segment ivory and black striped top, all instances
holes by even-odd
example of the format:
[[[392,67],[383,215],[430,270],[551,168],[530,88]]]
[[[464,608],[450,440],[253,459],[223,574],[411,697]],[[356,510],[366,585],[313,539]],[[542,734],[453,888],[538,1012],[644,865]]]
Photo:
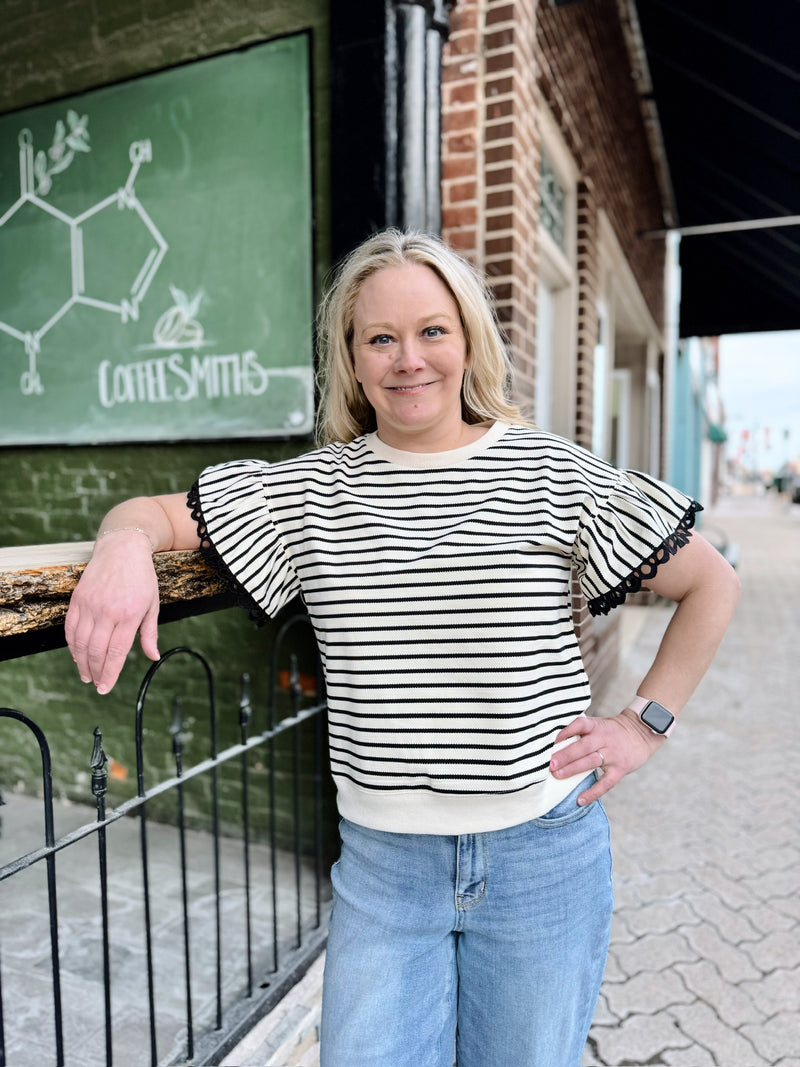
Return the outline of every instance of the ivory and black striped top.
[[[341,814],[363,825],[389,831],[458,834],[503,828],[541,815],[570,792],[576,782],[557,782],[547,771],[556,733],[590,706],[590,692],[573,625],[570,585],[573,567],[594,614],[608,612],[687,540],[698,504],[648,475],[620,471],[566,440],[542,431],[496,423],[478,441],[454,451],[429,454],[402,452],[387,446],[373,434],[271,465],[257,460],[237,461],[206,469],[190,495],[206,551],[261,612],[271,615],[300,592],[315,628],[327,680],[331,758]]]

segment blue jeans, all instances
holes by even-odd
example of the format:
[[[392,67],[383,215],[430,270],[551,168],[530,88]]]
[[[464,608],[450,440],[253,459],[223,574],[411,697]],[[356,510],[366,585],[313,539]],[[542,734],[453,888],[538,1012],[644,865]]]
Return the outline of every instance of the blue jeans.
[[[342,853],[332,872],[334,895],[323,988],[321,1067],[452,1067],[455,1059],[459,1067],[578,1067],[596,1004],[607,953],[612,909],[611,869],[608,826],[601,802],[579,809],[575,800],[595,779],[591,776],[545,816],[508,829],[459,837],[385,833],[341,821]]]

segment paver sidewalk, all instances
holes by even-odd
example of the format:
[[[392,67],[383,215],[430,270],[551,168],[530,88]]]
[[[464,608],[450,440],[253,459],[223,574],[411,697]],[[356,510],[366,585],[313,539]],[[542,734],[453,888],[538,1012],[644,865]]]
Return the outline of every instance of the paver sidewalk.
[[[800,510],[771,495],[758,498],[729,497],[706,520],[707,527],[718,527],[740,546],[739,574],[743,592],[737,613],[712,667],[691,700],[669,742],[641,772],[622,781],[605,803],[612,828],[616,905],[608,967],[584,1063],[593,1067],[656,1064],[732,1067],[800,1065],[800,845],[797,814],[800,792],[798,764],[800,597]],[[600,711],[608,714],[624,705],[651,660],[671,611],[667,607],[652,609]]]
[[[661,1064],[682,1067],[800,1067],[800,838],[797,815],[800,792],[798,764],[800,599],[800,509],[770,495],[758,498],[729,498],[705,520],[707,528],[719,527],[740,546],[739,572],[743,588],[739,610],[714,664],[688,706],[669,742],[642,771],[624,780],[606,800],[613,840],[616,906],[608,967],[583,1067]],[[291,1010],[297,1017],[296,1039],[286,1032],[286,1012],[276,1008],[272,1041],[269,1018],[224,1061],[232,1067],[316,1067],[320,965],[292,993]],[[628,611],[628,619],[642,624],[599,711],[610,715],[626,705],[653,657],[672,610],[668,606]],[[525,1067],[517,1064],[486,1064],[490,1067]]]

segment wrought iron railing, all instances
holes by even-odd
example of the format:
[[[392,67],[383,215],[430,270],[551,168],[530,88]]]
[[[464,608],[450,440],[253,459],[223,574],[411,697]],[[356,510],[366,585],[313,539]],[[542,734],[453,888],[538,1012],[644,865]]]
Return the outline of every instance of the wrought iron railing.
[[[327,917],[329,838],[325,833],[327,780],[324,686],[318,669],[314,694],[303,693],[295,653],[287,653],[287,636],[310,626],[305,615],[294,615],[278,629],[272,651],[270,696],[265,729],[254,733],[249,678],[241,678],[238,743],[218,751],[214,674],[204,655],[188,647],[173,648],[148,670],[139,690],[135,715],[136,795],[107,809],[108,767],[100,728],[94,730],[90,761],[95,817],[56,838],[50,745],[40,727],[22,711],[0,707],[0,732],[16,721],[34,736],[41,758],[41,799],[25,801],[42,805],[44,843],[0,866],[0,1039],[0,1067],[54,1064],[99,1065],[216,1064],[296,981],[324,946]],[[188,761],[181,697],[166,692],[171,662],[190,661],[205,677],[207,730],[205,758]],[[153,700],[172,698],[173,776],[149,784],[144,750],[146,711]],[[187,815],[186,790],[202,779],[210,801],[203,825]],[[255,760],[267,785],[266,812],[254,827],[252,770]],[[238,797],[239,828],[220,821],[220,788],[230,812],[232,794]],[[38,940],[35,932],[40,907],[46,914],[50,935]],[[60,877],[60,870],[74,855],[82,877]],[[37,872],[45,870],[46,895],[34,887]],[[282,661],[288,656],[288,685],[279,686]],[[174,818],[164,822],[166,798],[174,798]],[[133,865],[131,832],[136,824],[138,863]],[[93,842],[96,855],[89,864],[85,848]],[[13,936],[3,927],[12,918]],[[69,955],[80,962],[65,968]]]

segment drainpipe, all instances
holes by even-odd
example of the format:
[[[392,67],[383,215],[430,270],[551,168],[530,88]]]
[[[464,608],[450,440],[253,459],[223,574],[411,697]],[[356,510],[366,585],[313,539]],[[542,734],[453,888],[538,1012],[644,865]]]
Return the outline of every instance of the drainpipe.
[[[384,0],[383,5],[363,4],[363,0],[339,0],[331,6],[332,32],[332,226],[334,259],[340,256],[369,233],[386,226],[441,232],[441,52],[448,33],[448,16],[455,0]],[[383,54],[383,70],[375,65],[376,56]]]
[[[427,51],[426,42],[428,13],[423,3],[398,3],[394,6],[394,25],[390,24],[390,37],[394,35],[397,55],[396,78],[393,88],[396,98],[396,119],[397,151],[394,178],[396,185],[396,223],[405,227],[424,228],[427,219],[426,142]],[[387,126],[390,120],[390,109],[387,107]]]
[[[665,340],[664,349],[662,451],[664,459],[664,468],[662,475],[667,482],[674,485],[677,477],[676,460],[677,437],[676,416],[678,408],[677,387],[677,364],[680,339],[679,329],[681,284],[680,261],[680,235],[671,232],[666,238],[665,289]]]
[[[387,78],[386,135],[388,166],[387,201],[395,225],[437,232],[441,230],[441,68],[442,47],[448,32],[448,13],[453,4],[442,0],[387,0],[387,38],[386,61]]]
[[[449,33],[449,13],[455,1],[435,0],[426,37],[427,59],[426,128],[426,174],[427,196],[426,229],[433,233],[440,233],[442,224],[441,195],[441,169],[442,107],[441,74],[443,47]]]

